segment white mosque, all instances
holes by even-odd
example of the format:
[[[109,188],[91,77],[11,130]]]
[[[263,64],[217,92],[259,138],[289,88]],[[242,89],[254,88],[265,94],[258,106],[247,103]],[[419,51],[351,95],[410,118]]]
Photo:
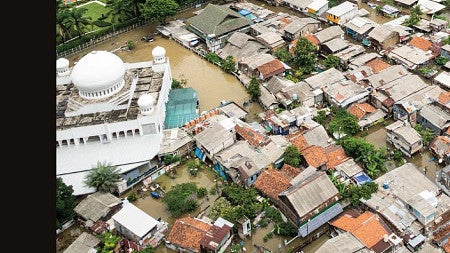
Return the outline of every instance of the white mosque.
[[[95,168],[98,162],[105,162],[119,168],[122,174],[123,180],[117,185],[119,195],[158,168],[155,159],[162,143],[166,104],[172,82],[171,68],[164,47],[157,46],[152,51],[153,61],[134,63],[125,63],[115,54],[105,51],[93,51],[84,56],[70,69],[68,59],[60,58],[56,60],[56,147],[56,176],[62,178],[66,185],[73,185],[74,195],[83,195],[95,192],[95,188],[87,187],[84,183],[86,173]]]

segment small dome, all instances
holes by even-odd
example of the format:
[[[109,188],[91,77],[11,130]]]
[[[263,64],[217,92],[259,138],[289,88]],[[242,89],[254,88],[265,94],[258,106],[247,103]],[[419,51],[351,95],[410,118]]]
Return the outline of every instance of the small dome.
[[[154,99],[152,95],[148,94],[144,94],[140,96],[137,102],[139,107],[141,108],[145,108],[152,107],[153,105]]]
[[[152,54],[154,58],[164,57],[166,53],[166,51],[163,47],[159,46],[157,46],[152,50]]]
[[[125,73],[125,67],[123,61],[115,54],[105,51],[93,51],[80,59],[73,69],[71,76],[74,85],[82,92],[92,93],[93,92],[101,92],[117,85],[118,83],[123,82],[123,77]]]
[[[69,66],[69,60],[68,60],[64,58],[59,58],[58,60],[57,58],[56,65],[57,69],[68,68]]]

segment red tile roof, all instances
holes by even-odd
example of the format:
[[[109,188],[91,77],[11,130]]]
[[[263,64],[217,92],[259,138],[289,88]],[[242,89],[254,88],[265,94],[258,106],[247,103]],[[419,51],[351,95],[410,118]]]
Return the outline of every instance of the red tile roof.
[[[268,142],[269,138],[259,132],[247,127],[236,125],[235,128],[236,132],[252,145],[252,146],[257,147]]]
[[[421,37],[415,36],[410,40],[409,45],[410,45],[423,50],[425,51],[429,50],[432,45],[432,42],[428,40]]]
[[[341,147],[343,146],[335,145],[330,145],[325,148],[325,152],[327,156],[328,161],[327,164],[327,169],[333,169],[338,165],[350,158],[348,157],[347,157],[343,148]]]
[[[358,120],[361,120],[367,113],[371,113],[376,111],[376,108],[367,103],[354,103],[348,108],[348,112],[358,118]]]
[[[385,69],[391,66],[391,65],[385,62],[379,58],[376,58],[364,64],[366,66],[370,67],[372,70],[374,74],[376,74]]]
[[[263,170],[254,183],[254,187],[260,191],[264,194],[272,199],[278,200],[278,195],[287,189],[291,186],[290,181],[291,179],[282,172],[276,169],[266,169],[268,170]]]
[[[202,239],[200,243],[203,246],[211,250],[216,250],[218,246],[220,246],[221,242],[232,228],[225,224],[221,227],[214,225],[211,228]]]
[[[304,36],[307,40],[311,42],[315,45],[317,46],[319,43],[319,41],[315,35],[311,34],[310,35],[306,35]]]
[[[185,217],[176,220],[169,234],[166,238],[166,240],[175,245],[179,247],[200,252],[200,242],[207,232],[211,229],[212,225],[190,217]]]
[[[446,244],[445,244],[443,248],[446,253],[450,253],[450,240],[448,240]]]
[[[438,102],[444,105],[445,105],[450,102],[450,91],[446,91],[439,94],[438,98]]]
[[[371,248],[381,240],[383,240],[383,235],[390,234],[379,221],[377,215],[368,211],[367,211],[355,218],[347,214],[342,215],[331,223],[331,225],[343,230],[347,231],[351,233],[361,241],[367,248]]]
[[[277,59],[275,59],[269,62],[257,67],[258,71],[260,72],[264,79],[271,77],[275,75],[283,73],[285,70],[284,65]]]
[[[281,171],[285,173],[287,176],[291,178],[291,179],[295,177],[299,174],[301,173],[302,169],[294,167],[290,165],[286,164],[284,164],[281,169]]]
[[[325,153],[324,148],[321,147],[316,145],[312,145],[314,146],[310,146],[303,150],[301,152],[306,161],[309,166],[312,166],[317,168],[327,163],[328,161],[327,155]]]
[[[306,148],[310,146],[303,135],[301,135],[296,138],[292,140],[291,141],[292,145],[296,146],[297,147],[299,151],[301,151]]]

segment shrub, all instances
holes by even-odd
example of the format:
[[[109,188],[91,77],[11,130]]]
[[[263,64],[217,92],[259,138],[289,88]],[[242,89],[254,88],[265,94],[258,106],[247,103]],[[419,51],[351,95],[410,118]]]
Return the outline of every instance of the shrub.
[[[138,197],[136,193],[137,192],[132,192],[127,198],[128,201],[133,202],[137,200],[138,198]]]

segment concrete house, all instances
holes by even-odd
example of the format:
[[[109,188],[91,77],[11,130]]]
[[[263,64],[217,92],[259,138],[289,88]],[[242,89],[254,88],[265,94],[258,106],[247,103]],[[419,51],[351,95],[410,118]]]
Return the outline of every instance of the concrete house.
[[[100,242],[101,241],[97,237],[86,232],[84,232],[76,238],[63,252],[64,253],[90,253],[97,252],[96,248]]]
[[[292,41],[299,38],[301,36],[303,36],[309,34],[313,34],[317,32],[321,24],[318,20],[311,18],[299,18],[294,16],[292,19],[293,21],[285,27],[284,28],[284,38],[288,41]]]
[[[318,248],[316,249],[315,253],[330,253],[330,251],[337,252],[362,252],[365,250],[365,246],[355,237],[350,233],[348,232],[344,232],[346,233],[341,233],[332,238],[329,239]]]
[[[216,253],[225,251],[234,236],[233,229],[234,224],[220,217],[212,224],[206,221],[197,218],[185,217],[176,220],[168,235],[165,240],[165,246],[170,249],[176,251],[181,252],[198,253],[202,252],[209,253]]]
[[[323,90],[326,101],[332,106],[339,108],[346,108],[353,103],[357,102],[362,103],[368,100],[368,98],[370,91],[364,88],[350,80],[340,81],[331,85],[327,87],[322,88]]]
[[[236,134],[232,132],[222,125],[226,123],[225,119],[219,123],[214,124],[210,127],[207,128],[198,134],[194,136],[196,143],[196,152],[200,152],[200,159],[204,161],[208,157],[211,161],[214,159],[214,155],[223,150],[229,147],[235,143],[236,139]]]
[[[279,135],[277,134],[285,135],[289,134],[290,125],[289,121],[286,120],[278,117],[278,115],[272,110],[268,110],[260,113],[259,116],[261,120],[263,125],[266,129],[267,132],[271,132],[272,134]]]
[[[346,23],[358,15],[358,6],[355,4],[348,1],[346,1],[342,3],[329,9],[325,12],[326,18],[330,23],[330,24],[341,25],[345,24]]]
[[[304,131],[299,131],[293,134],[288,135],[287,138],[292,144],[297,147],[300,152],[309,147],[314,145],[322,147],[327,147],[329,144],[328,140],[330,139],[324,127],[317,123],[313,127],[305,129]],[[310,121],[314,122],[313,120]]]
[[[306,171],[301,173],[296,177],[292,181],[293,186],[278,195],[278,196],[282,203],[280,209],[287,218],[291,222],[298,227],[298,234],[303,238],[312,233],[318,228],[336,216],[343,211],[342,207],[339,202],[340,197],[338,191],[325,172],[314,172],[302,175]]]
[[[450,112],[444,110],[440,107],[433,104],[426,104],[420,111],[417,118],[417,123],[421,124],[424,128],[428,128],[432,130],[437,135],[442,135],[450,126]]]
[[[265,83],[263,83],[263,85],[269,92],[275,96],[278,102],[279,102],[286,108],[292,103],[291,99],[285,96],[281,91],[284,88],[292,86],[295,86],[296,84],[290,80],[286,79],[285,77],[277,76],[273,76]]]
[[[390,113],[392,110],[394,104],[399,101],[410,95],[415,93],[429,86],[417,75],[410,74],[394,80],[379,87],[375,89],[375,92],[372,92],[370,98],[370,102],[374,107],[383,109],[385,111]]]
[[[444,89],[450,91],[450,72],[444,71],[443,71],[437,75],[433,80],[433,83],[438,85],[442,87]],[[450,55],[449,58],[450,60]]]
[[[369,32],[368,36],[371,46],[375,48],[376,50],[380,51],[388,48],[393,46],[398,43],[400,38],[399,36],[399,32],[392,26],[383,24],[383,25],[378,26],[373,29]]]
[[[390,51],[387,55],[390,59],[394,60],[398,64],[400,64],[406,67],[407,69],[412,70],[424,65],[430,62],[435,59],[438,54],[430,50],[432,46],[432,42],[429,41],[420,37],[414,37],[408,45],[404,45],[396,48]]]
[[[319,52],[322,56],[326,57],[326,55],[333,54],[335,54],[349,47],[351,44],[350,42],[346,40],[339,37],[338,37],[324,43],[320,45]]]
[[[357,56],[349,60],[348,68],[351,70],[352,70],[356,69],[365,65],[370,67],[369,63],[377,59],[381,61],[381,62],[385,62],[379,59],[382,56],[377,53],[366,53]],[[374,73],[377,73],[374,68],[372,67],[371,66],[373,74]],[[389,63],[388,66],[390,66]]]
[[[448,27],[449,23],[447,20],[440,19],[436,18],[433,18],[429,23],[430,27],[433,31],[438,32],[447,27]]]
[[[74,211],[78,216],[79,218],[84,224],[86,228],[90,228],[99,221],[107,222],[117,211],[121,209],[122,205],[122,201],[118,198],[112,194],[108,192],[101,192],[99,191],[88,195],[75,206]]]
[[[287,6],[293,10],[301,12],[307,12],[307,7],[311,1],[307,0],[280,0],[283,4]]]
[[[295,101],[306,107],[314,107],[314,95],[313,91],[309,85],[305,82],[301,81],[291,86],[283,87],[280,92],[284,97],[286,100]]]
[[[448,136],[437,136],[430,142],[429,147],[429,149],[438,160],[438,163],[443,164],[450,164],[450,137]]]
[[[377,109],[367,103],[353,103],[347,109],[349,113],[357,117],[358,119],[358,124],[361,128],[361,130],[366,129],[378,123],[383,121],[387,115],[385,112],[380,109]]]
[[[154,247],[158,246],[162,237],[163,237],[167,231],[168,227],[168,223],[163,221],[159,221],[155,219],[134,205],[126,200],[124,200],[123,204],[123,208],[118,212],[111,217],[114,222],[115,229],[122,235],[132,241],[142,246],[146,245],[150,245]]]
[[[325,71],[324,71],[312,76],[305,79],[304,80],[311,88],[314,94],[314,104],[322,104],[324,101],[324,97],[322,88],[325,87],[331,86],[331,85],[340,81],[346,80],[345,75],[340,71],[334,68],[331,68]]]
[[[352,36],[352,38],[358,41],[362,41],[367,38],[368,35],[370,31],[371,31],[376,27],[380,25],[370,19],[363,17],[355,16],[357,17],[355,17],[344,24],[343,25],[345,31],[348,35]]]
[[[272,110],[276,108],[278,108],[279,103],[274,95],[269,92],[264,86],[260,86],[261,94],[259,98],[259,101],[262,106],[265,110]]]
[[[395,0],[394,2],[399,6],[407,7],[408,9],[413,7],[416,4],[418,0]]]
[[[357,57],[365,53],[366,49],[361,45],[357,45],[352,43],[350,43],[350,45],[346,48],[334,54],[335,56],[339,58],[341,65],[343,69],[348,69],[348,66],[350,62],[353,58]]]
[[[393,225],[397,234],[404,232],[406,234],[415,236],[422,233],[426,235],[430,234],[435,228],[450,211],[449,207],[450,203],[450,197],[445,194],[438,194],[440,188],[425,175],[412,163],[407,163],[386,173],[375,180],[376,183],[384,186],[379,188],[377,192],[373,194],[371,199],[362,201],[374,212],[377,212]],[[401,211],[403,212],[401,216],[395,215]]]
[[[393,118],[396,120],[407,120],[413,127],[417,121],[417,117],[419,112],[425,105],[430,104],[437,100],[444,90],[438,86],[434,85],[429,85],[417,92],[410,95],[399,101],[394,104],[392,112],[393,112]]]
[[[327,0],[314,0],[309,4],[306,6],[308,13],[310,13],[316,16],[322,16],[323,13],[329,9],[329,1]]]
[[[344,36],[345,32],[338,26],[330,26],[314,34],[320,45],[321,44],[325,43],[333,39],[338,38],[344,39]]]
[[[421,150],[423,146],[422,139],[421,135],[413,128],[407,123],[401,121],[397,121],[385,127],[387,131],[386,135],[386,139],[388,143],[392,144],[393,146],[401,151],[407,156],[410,157]]]
[[[236,60],[236,64],[243,58],[263,53],[267,53],[271,50],[259,42],[253,37],[244,33],[238,32],[234,32],[230,37],[227,42],[227,44],[216,52],[221,59],[225,60],[227,56],[233,56]]]
[[[255,55],[244,58],[238,63],[238,69],[244,74],[249,77],[255,77],[261,80],[266,80],[275,75],[282,74],[286,70],[284,65],[277,59],[273,56],[269,54],[263,54]]]
[[[406,75],[410,74],[410,73],[406,68],[401,65],[387,65],[387,67],[383,66],[383,69],[382,69],[376,73],[374,72],[374,74],[366,78],[366,84],[371,86],[374,90],[375,89],[385,84],[389,83]],[[375,70],[376,69],[367,63],[366,65],[371,66],[373,70]]]
[[[439,188],[443,190],[449,197],[450,195],[450,165],[448,165],[446,166],[438,171],[437,170],[436,177],[436,182]]]
[[[355,162],[353,158],[349,158],[340,164],[336,166],[335,167],[335,171],[334,175],[335,175],[337,179],[346,184],[352,184],[350,183],[356,184],[356,182],[353,178],[363,172],[363,168]]]
[[[206,44],[209,51],[214,52],[223,47],[230,36],[237,31],[246,33],[248,31],[252,22],[251,20],[244,17],[226,6],[208,4],[199,14],[186,20],[187,29],[199,36]]]
[[[366,248],[378,253],[394,251],[394,246],[402,247],[402,238],[393,233],[385,222],[375,213],[368,211],[361,213],[351,210],[352,212],[348,211],[331,221],[330,224],[339,234],[349,232],[361,242],[363,243]]]
[[[441,56],[442,56],[450,60],[450,44],[445,44],[447,45],[443,45],[441,48]]]
[[[272,53],[276,51],[280,48],[284,46],[286,42],[284,40],[280,33],[270,31],[259,34],[255,37],[257,41],[264,45],[265,47],[269,48],[269,52]]]

